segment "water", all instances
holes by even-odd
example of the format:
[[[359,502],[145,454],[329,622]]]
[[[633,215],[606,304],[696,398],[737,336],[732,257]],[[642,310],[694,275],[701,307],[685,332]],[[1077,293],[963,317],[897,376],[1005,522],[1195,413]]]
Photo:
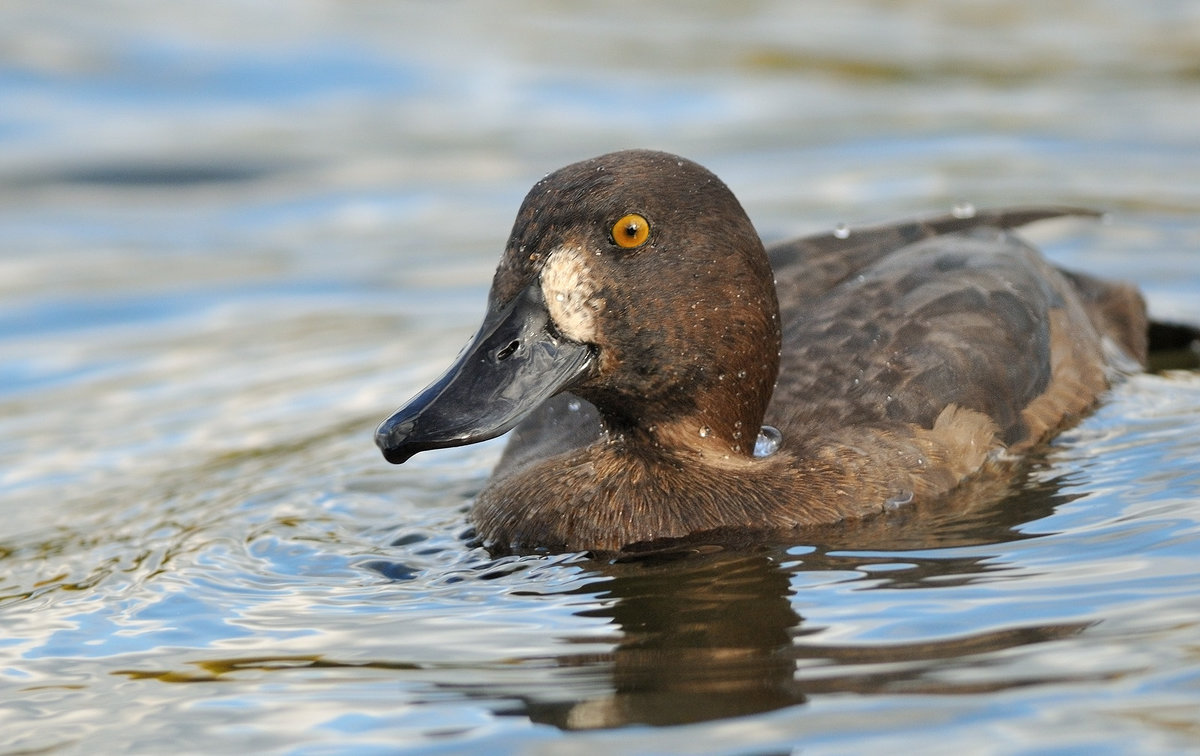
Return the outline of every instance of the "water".
[[[1140,282],[1156,314],[1200,322],[1200,15],[1192,4],[1076,0],[1051,7],[945,2],[565,6],[551,3],[225,3],[197,10],[149,2],[15,3],[0,9],[0,694],[0,751],[582,753],[841,753],[918,748],[926,752],[1156,752],[1200,745],[1200,432],[1200,377],[1189,371],[1137,376],[1117,387],[1099,411],[1061,437],[998,504],[975,511],[932,511],[889,527],[771,549],[608,564],[573,555],[495,559],[465,544],[465,511],[501,450],[498,443],[420,455],[400,469],[385,465],[370,441],[374,424],[443,369],[476,327],[493,267],[523,192],[549,169],[620,146],[662,147],[706,163],[732,186],[767,239],[923,212],[1047,201],[1103,208],[1106,223],[1048,223],[1029,232],[1059,263]]]
[[[760,458],[767,457],[777,451],[782,441],[782,435],[778,429],[768,425],[762,425],[758,434],[753,451],[754,456]]]

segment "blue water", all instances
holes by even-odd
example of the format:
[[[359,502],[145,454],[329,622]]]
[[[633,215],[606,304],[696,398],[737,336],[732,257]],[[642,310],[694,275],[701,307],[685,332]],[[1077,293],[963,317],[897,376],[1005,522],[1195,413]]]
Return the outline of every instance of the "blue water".
[[[13,2],[0,7],[0,736],[0,752],[856,753],[910,749],[931,753],[1144,753],[1200,749],[1200,375],[1185,370],[1135,376],[1115,387],[1098,411],[1036,456],[1005,497],[971,511],[930,511],[896,526],[757,551],[610,565],[576,554],[495,559],[467,545],[465,513],[503,442],[420,455],[399,469],[385,464],[370,440],[374,424],[443,369],[476,327],[496,260],[522,195],[544,172],[615,147],[665,148],[705,163],[729,183],[766,239],[950,208],[952,204],[1072,203],[1108,210],[1105,223],[1055,222],[1028,231],[1057,263],[1139,283],[1157,316],[1200,323],[1200,11],[1191,3],[1076,0],[1044,7],[946,1],[569,6],[549,2],[222,4],[196,9],[146,2]]]

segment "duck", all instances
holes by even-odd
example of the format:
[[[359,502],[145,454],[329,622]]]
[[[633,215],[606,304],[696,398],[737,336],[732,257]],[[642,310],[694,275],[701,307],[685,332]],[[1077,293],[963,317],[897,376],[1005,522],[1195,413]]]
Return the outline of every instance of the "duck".
[[[483,325],[445,373],[379,425],[374,438],[387,461],[398,464],[423,451],[466,445],[513,433],[490,478],[468,513],[480,544],[498,552],[616,552],[644,545],[732,532],[781,539],[802,537],[806,529],[854,522],[950,497],[972,479],[1013,474],[1013,463],[1091,411],[1114,380],[1147,364],[1149,319],[1137,287],[1055,267],[1014,231],[1037,220],[1098,213],[1080,208],[1044,206],[968,211],[815,235],[765,246],[734,193],[708,169],[675,154],[626,149],[568,165],[538,180],[521,204],[489,291]]]

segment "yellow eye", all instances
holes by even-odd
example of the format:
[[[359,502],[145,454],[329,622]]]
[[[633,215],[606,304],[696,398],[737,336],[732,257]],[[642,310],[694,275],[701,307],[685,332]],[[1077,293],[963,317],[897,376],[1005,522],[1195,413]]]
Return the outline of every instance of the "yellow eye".
[[[630,213],[619,219],[612,228],[612,239],[620,247],[630,249],[640,246],[647,240],[650,230],[648,221],[641,215],[634,213]]]

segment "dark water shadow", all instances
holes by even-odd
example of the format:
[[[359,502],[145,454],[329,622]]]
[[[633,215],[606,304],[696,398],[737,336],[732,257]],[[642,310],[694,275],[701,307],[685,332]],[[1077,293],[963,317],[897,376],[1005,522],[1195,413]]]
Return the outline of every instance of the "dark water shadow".
[[[182,188],[219,184],[235,184],[259,180],[284,171],[284,166],[267,163],[219,160],[180,160],[168,159],[86,164],[78,165],[59,171],[14,176],[9,184],[28,189],[58,185],[97,186],[115,189],[159,189]]]
[[[615,650],[601,658],[572,655],[558,656],[557,665],[601,665],[612,680],[610,692],[581,700],[542,694],[526,699],[521,710],[511,712],[566,729],[610,727],[636,723],[660,725],[705,721],[768,711],[804,702],[807,694],[794,678],[793,637],[802,620],[790,603],[789,576],[769,554],[722,553],[690,556],[676,561],[614,564],[600,570],[608,579],[580,590],[599,588],[604,607],[580,614],[611,620],[623,634]]]
[[[1149,342],[1148,371],[1158,373],[1170,370],[1200,370],[1200,325],[1151,321],[1149,328]]]

